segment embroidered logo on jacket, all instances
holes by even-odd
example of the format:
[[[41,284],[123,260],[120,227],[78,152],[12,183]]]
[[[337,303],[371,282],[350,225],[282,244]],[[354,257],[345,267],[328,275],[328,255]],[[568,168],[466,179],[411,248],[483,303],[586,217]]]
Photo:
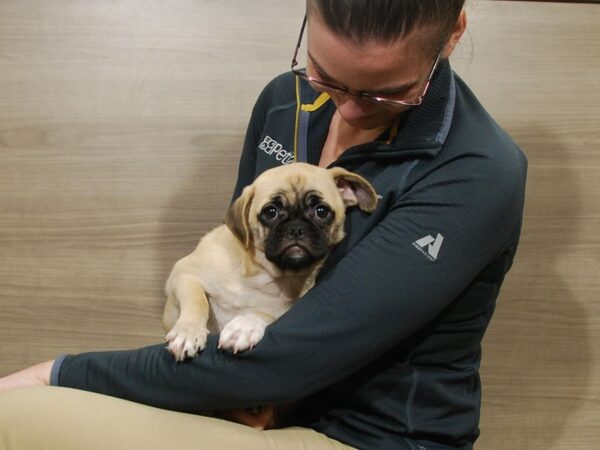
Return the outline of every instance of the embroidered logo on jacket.
[[[267,155],[274,156],[276,160],[281,162],[282,165],[286,165],[292,163],[294,160],[294,155],[288,151],[284,149],[282,145],[268,135],[267,134],[259,146],[259,149],[263,150]]]
[[[424,237],[411,244],[425,256],[432,261],[436,261],[441,247],[444,239],[442,235],[438,233],[435,239],[430,235]]]

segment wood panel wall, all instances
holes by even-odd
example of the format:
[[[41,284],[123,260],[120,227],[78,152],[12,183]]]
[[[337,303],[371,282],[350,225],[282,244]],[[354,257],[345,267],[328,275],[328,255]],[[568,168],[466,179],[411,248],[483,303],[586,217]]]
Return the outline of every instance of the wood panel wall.
[[[524,149],[529,159],[529,167],[524,226],[520,248],[499,300],[496,313],[485,341],[482,371],[484,395],[480,449],[596,449],[600,442],[600,80],[600,5],[517,2],[476,2],[472,4],[469,33],[454,64],[490,111]]]
[[[0,375],[64,352],[125,348],[154,343],[161,339],[162,286],[174,261],[190,251],[201,234],[222,221],[235,179],[237,160],[252,104],[266,81],[288,69],[303,11],[302,1],[116,0],[89,1],[3,0],[0,4]],[[480,449],[593,449],[600,443],[600,233],[600,7],[596,5],[474,0],[469,6],[470,29],[452,63],[496,118],[526,151],[530,164],[524,231],[519,254],[505,285],[485,345],[482,371],[484,387]]]

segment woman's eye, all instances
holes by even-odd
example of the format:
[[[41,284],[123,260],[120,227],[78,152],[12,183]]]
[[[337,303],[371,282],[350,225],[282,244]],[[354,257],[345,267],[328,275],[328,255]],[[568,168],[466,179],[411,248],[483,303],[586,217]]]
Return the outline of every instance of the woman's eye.
[[[315,209],[315,216],[320,219],[323,220],[328,219],[331,213],[331,209],[327,206],[322,204],[318,205]]]
[[[274,206],[273,205],[269,205],[264,208],[262,212],[263,217],[268,220],[273,220],[277,218],[279,213],[278,209]]]

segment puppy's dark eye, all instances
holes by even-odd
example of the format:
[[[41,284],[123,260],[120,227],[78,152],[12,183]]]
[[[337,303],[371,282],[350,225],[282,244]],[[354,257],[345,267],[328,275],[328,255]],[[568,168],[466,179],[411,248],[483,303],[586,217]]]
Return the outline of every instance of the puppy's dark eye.
[[[279,209],[275,206],[271,204],[265,206],[262,211],[261,214],[263,218],[269,221],[275,220],[278,217],[279,213]]]
[[[329,218],[331,214],[331,210],[328,206],[324,204],[321,204],[316,206],[315,211],[315,215],[318,219],[325,220]]]

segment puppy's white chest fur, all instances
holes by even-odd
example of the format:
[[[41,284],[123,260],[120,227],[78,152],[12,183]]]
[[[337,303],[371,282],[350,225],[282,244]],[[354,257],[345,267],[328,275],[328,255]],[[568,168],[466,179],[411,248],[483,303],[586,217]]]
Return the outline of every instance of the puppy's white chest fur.
[[[239,272],[239,277],[232,277],[230,284],[220,282],[216,279],[205,286],[211,306],[214,323],[210,323],[211,332],[219,331],[236,316],[250,314],[266,314],[274,319],[279,317],[290,308],[295,298],[290,295],[289,290],[283,290],[269,273],[261,272],[244,278],[242,265],[235,267]]]

